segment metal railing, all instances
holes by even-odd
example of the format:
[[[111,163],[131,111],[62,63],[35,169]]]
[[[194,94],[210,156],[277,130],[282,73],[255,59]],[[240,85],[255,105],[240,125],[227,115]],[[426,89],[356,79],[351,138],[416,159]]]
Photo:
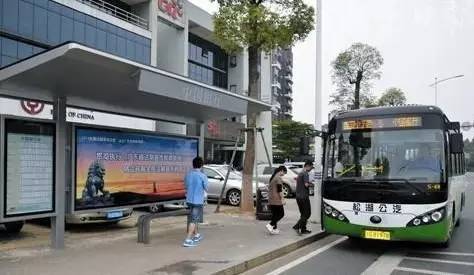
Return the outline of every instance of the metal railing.
[[[142,28],[148,30],[149,28],[148,24],[148,20],[147,20],[127,11],[113,5],[102,0],[75,0],[77,1],[108,14],[115,17]]]

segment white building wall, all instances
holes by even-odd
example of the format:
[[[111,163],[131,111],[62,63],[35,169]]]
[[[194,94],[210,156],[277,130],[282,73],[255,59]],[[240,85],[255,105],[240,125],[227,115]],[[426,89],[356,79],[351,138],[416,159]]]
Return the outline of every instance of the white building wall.
[[[261,100],[268,103],[271,103],[272,96],[271,85],[272,78],[271,77],[271,72],[272,68],[270,55],[265,54],[267,53],[262,53],[261,57],[260,76],[260,90]],[[272,114],[271,110],[266,112],[261,112],[257,117],[257,127],[265,128],[262,133],[265,140],[270,159],[271,162],[273,160],[272,145]],[[256,159],[257,164],[260,163],[268,163],[268,161],[263,142],[262,138],[259,136],[257,140],[256,146],[257,150]]]
[[[181,75],[186,75],[188,71],[185,71],[187,60],[187,33],[184,29],[179,29],[175,27],[158,20],[157,25],[157,67],[161,69]]]

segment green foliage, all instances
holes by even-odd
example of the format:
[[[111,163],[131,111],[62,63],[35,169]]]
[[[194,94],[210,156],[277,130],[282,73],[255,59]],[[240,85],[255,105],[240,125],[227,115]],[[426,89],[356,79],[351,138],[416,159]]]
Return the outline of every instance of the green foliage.
[[[337,85],[337,91],[332,96],[331,104],[335,105],[340,108],[348,104],[353,105],[357,109],[362,105],[373,105],[364,103],[364,99],[370,102],[373,98],[369,92],[370,85],[372,80],[381,78],[381,67],[384,61],[379,51],[375,48],[369,45],[361,43],[356,43],[338,55],[335,60],[331,63],[332,67],[332,75],[333,83]]]
[[[329,104],[335,106],[335,110],[341,111],[342,110],[347,110],[349,106],[354,106],[354,100],[355,96],[354,94],[354,90],[350,88],[339,88],[338,91],[330,95],[330,99]],[[360,102],[360,106],[364,108],[374,107],[377,106],[377,100],[375,96],[368,90],[365,89],[360,91],[360,96],[359,94]]]
[[[379,99],[377,105],[380,106],[391,106],[402,105],[406,104],[406,99],[405,95],[401,89],[394,87],[393,87],[386,90]]]
[[[292,160],[296,158],[300,153],[300,146],[301,138],[306,136],[310,136],[313,131],[313,125],[299,122],[291,120],[274,120],[273,123],[273,143],[277,149],[273,151],[275,158],[288,159]]]
[[[268,52],[279,47],[284,48],[290,47],[297,41],[304,40],[314,27],[314,9],[306,4],[301,0],[217,0],[219,7],[218,13],[214,17],[214,27],[215,37],[220,46],[228,52],[232,53],[237,52],[247,47],[251,47]]]

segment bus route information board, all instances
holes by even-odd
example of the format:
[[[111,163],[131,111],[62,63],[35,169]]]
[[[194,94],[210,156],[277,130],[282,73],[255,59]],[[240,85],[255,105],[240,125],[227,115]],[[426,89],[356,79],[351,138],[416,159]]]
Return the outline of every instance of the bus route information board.
[[[54,142],[52,136],[31,134],[15,133],[7,133],[7,153],[6,162],[7,166],[6,173],[6,216],[53,211],[53,150]]]

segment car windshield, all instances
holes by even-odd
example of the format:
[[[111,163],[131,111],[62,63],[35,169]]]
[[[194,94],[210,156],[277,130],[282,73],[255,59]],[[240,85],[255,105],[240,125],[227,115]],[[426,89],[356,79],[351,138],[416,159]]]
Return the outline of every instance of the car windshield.
[[[444,178],[444,147],[442,131],[437,129],[419,129],[415,130],[373,131],[361,131],[341,132],[336,134],[334,139],[329,141],[328,160],[328,178],[352,178],[365,180],[390,179],[400,179],[412,181],[438,182]]]

